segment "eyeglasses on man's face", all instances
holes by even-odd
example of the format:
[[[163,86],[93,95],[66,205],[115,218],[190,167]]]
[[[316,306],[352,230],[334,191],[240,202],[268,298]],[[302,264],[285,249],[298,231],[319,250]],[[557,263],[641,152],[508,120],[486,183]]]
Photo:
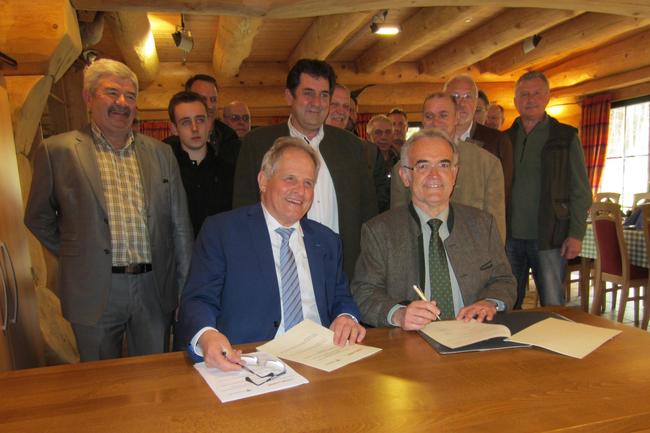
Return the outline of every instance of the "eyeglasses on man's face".
[[[450,171],[453,165],[451,160],[444,159],[436,162],[426,161],[419,161],[415,163],[412,167],[403,165],[403,167],[412,171],[418,174],[429,174],[434,167],[440,171]]]

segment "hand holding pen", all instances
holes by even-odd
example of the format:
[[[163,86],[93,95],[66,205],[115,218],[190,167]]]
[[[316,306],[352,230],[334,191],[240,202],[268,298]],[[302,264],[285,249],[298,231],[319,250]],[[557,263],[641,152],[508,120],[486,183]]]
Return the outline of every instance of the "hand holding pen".
[[[435,320],[440,320],[440,311],[435,301],[427,301],[424,295],[418,287],[414,285],[413,288],[422,300],[417,300],[412,302],[405,308],[400,308],[395,311],[391,318],[392,323],[400,327],[405,330],[418,330]]]

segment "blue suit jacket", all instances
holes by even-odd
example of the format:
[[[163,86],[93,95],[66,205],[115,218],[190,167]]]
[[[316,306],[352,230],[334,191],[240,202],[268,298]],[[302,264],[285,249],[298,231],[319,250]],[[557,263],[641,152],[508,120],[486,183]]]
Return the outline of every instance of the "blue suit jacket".
[[[181,300],[180,321],[177,331],[183,345],[188,344],[193,336],[202,328],[208,326],[214,327],[227,336],[232,344],[270,340],[274,338],[281,320],[281,303],[270,238],[260,203],[215,215],[206,220],[195,243],[190,272]],[[318,311],[323,325],[328,327],[339,314],[347,313],[359,318],[360,313],[350,293],[347,279],[342,269],[341,241],[338,235],[319,223],[303,218],[301,222]]]

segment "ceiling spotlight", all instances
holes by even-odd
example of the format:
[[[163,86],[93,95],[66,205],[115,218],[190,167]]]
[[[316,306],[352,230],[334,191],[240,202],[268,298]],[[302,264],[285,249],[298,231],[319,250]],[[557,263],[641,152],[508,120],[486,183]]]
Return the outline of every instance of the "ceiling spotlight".
[[[370,26],[371,32],[374,34],[389,36],[397,35],[401,30],[398,25],[390,25],[385,23],[388,12],[388,10],[384,10],[373,17]]]
[[[533,50],[538,46],[542,39],[542,36],[536,34],[534,35],[529,37],[523,40],[523,50],[524,54],[527,54]]]
[[[181,15],[181,25],[176,27],[176,32],[172,33],[172,37],[174,41],[176,47],[180,49],[184,52],[183,59],[183,63],[185,63],[189,53],[193,48],[193,38],[189,29],[186,29],[185,27],[183,15]]]

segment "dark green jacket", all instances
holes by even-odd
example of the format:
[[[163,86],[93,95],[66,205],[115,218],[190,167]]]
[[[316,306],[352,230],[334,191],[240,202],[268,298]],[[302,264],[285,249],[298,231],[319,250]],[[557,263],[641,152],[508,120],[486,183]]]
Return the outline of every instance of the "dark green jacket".
[[[591,193],[583,160],[582,170],[571,170],[569,152],[571,144],[577,140],[577,131],[574,127],[561,123],[549,116],[549,137],[542,150],[542,173],[539,208],[538,213],[538,241],[540,250],[560,248],[565,239],[570,236],[582,240],[586,229],[586,218],[588,210],[591,205]],[[517,119],[507,132],[513,144],[516,142],[520,124]]]

